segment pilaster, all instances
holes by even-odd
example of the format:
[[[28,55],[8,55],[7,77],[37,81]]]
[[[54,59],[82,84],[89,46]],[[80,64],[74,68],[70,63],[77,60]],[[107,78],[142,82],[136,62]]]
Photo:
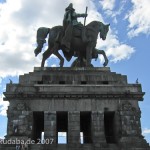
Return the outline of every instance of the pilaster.
[[[75,111],[72,111],[68,112],[68,144],[80,144],[80,112]]]
[[[56,111],[45,111],[44,114],[44,137],[45,141],[47,139],[53,140],[52,144],[56,143],[57,139],[56,126]]]
[[[104,130],[105,132],[104,127],[104,112],[98,111],[92,111],[92,139],[94,147],[97,148],[104,147],[106,144],[106,140]]]

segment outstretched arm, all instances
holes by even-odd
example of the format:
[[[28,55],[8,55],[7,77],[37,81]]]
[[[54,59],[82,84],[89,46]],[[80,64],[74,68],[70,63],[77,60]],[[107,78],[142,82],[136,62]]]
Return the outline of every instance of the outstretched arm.
[[[87,17],[87,14],[76,14],[76,17]]]

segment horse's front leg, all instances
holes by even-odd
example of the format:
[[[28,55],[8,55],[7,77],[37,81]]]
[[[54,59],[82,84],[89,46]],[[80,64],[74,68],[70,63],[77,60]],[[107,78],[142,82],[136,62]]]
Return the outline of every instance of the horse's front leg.
[[[46,59],[49,58],[52,53],[52,51],[48,48],[43,54],[42,62],[41,63],[41,67],[44,67]]]
[[[103,64],[104,67],[106,67],[108,63],[108,59],[104,50],[101,50],[95,49],[98,54],[102,54],[105,60],[105,62]]]
[[[92,66],[91,62],[92,56],[92,50],[93,48],[91,44],[88,44],[86,50],[86,65],[87,67],[91,67]]]

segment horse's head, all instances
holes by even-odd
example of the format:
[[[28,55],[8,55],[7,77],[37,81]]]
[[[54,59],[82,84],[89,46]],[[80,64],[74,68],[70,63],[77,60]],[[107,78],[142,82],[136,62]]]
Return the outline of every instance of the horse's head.
[[[102,40],[105,40],[108,32],[109,30],[109,28],[110,24],[105,25],[102,23],[101,22],[100,33],[100,38],[102,38]]]

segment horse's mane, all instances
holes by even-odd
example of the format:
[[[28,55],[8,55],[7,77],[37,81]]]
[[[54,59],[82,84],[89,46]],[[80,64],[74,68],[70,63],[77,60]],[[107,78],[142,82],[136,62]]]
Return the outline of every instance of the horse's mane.
[[[93,21],[91,22],[85,26],[88,27],[95,27],[95,25],[103,23],[99,21]]]
[[[60,30],[58,31],[63,30],[63,26],[59,25],[57,26],[55,26],[50,29],[52,30],[56,30],[54,31]]]

